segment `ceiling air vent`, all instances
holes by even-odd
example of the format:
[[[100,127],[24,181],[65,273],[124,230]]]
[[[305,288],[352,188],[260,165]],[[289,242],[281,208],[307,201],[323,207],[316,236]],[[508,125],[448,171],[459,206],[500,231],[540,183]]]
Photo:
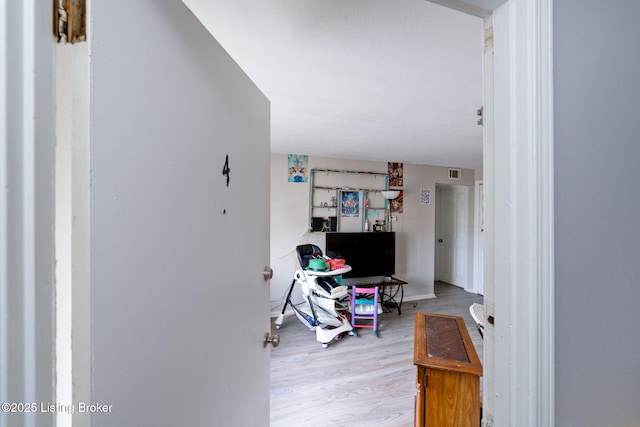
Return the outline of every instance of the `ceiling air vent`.
[[[460,180],[461,180],[461,176],[462,170],[460,169],[449,168],[448,171],[448,175],[449,179]]]

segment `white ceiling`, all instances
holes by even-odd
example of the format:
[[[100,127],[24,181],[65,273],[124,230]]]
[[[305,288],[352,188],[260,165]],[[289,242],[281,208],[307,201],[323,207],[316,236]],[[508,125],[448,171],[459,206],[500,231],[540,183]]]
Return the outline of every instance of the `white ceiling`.
[[[474,168],[482,168],[482,127],[477,125],[476,111],[482,103],[482,19],[423,0],[183,0],[187,5],[271,101],[271,151],[275,153],[308,155]]]

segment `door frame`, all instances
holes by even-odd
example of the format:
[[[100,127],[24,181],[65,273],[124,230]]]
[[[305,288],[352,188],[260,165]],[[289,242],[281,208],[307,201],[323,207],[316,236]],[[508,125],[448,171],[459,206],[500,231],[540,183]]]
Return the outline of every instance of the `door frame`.
[[[509,43],[507,60],[496,64],[496,75],[507,79],[495,88],[496,103],[505,103],[512,108],[500,119],[485,107],[485,121],[495,121],[496,139],[485,143],[484,170],[487,234],[485,238],[485,303],[488,315],[494,316],[495,327],[488,327],[485,336],[485,360],[484,425],[514,425],[514,420],[521,426],[554,425],[554,367],[553,162],[553,109],[552,28],[553,0],[510,0],[494,11],[494,25],[497,12],[503,25],[495,35],[495,41]],[[1,160],[9,178],[24,179],[31,183],[51,182],[53,172],[51,163],[35,164],[53,150],[54,128],[42,114],[35,130],[29,108],[36,109],[34,97],[36,82],[39,89],[39,106],[44,105],[41,95],[53,92],[54,84],[51,78],[37,79],[38,74],[51,75],[53,71],[49,49],[50,4],[41,4],[33,0],[24,0],[21,7],[0,9],[0,21],[13,25],[4,27],[22,40],[22,50],[13,51],[13,59],[35,61],[34,74],[5,73],[0,89],[4,96],[9,87],[18,92],[22,115],[17,119],[5,96],[0,108],[0,121],[18,131],[29,130],[48,141],[24,152],[21,163],[7,162],[5,155],[9,147],[8,135],[0,135]],[[55,316],[51,308],[53,287],[18,286],[31,281],[36,272],[48,271],[54,260],[39,258],[35,252],[49,239],[43,229],[31,227],[27,234],[13,235],[4,247],[26,247],[32,249],[22,252],[25,276],[13,283],[21,292],[9,294],[2,307],[26,305],[29,309],[23,316],[19,328],[10,332],[31,345],[37,341],[44,351],[26,356],[31,347],[7,345],[11,338],[5,328],[0,328],[0,340],[6,360],[22,360],[21,369],[12,369],[20,379],[3,375],[0,381],[0,397],[8,396],[11,388],[22,383],[21,392],[24,399],[38,401],[55,401],[53,386],[53,332],[45,325],[54,325]],[[53,208],[38,211],[36,206],[21,201],[51,199],[51,189],[33,185],[17,199],[6,200],[0,212],[2,230],[15,229],[9,221],[12,215],[35,220],[36,225],[53,224]],[[6,71],[16,63],[6,54],[8,43],[0,45],[0,69]],[[6,295],[6,281],[9,277],[7,260],[5,255],[0,261],[2,280],[1,292]],[[505,374],[494,372],[496,364],[513,367]],[[496,262],[502,255],[515,261],[509,266]],[[514,277],[518,279],[518,292],[510,292]],[[0,373],[9,371],[9,365],[1,364]],[[509,179],[504,180],[505,171],[509,173]],[[506,296],[496,299],[504,290]],[[521,141],[517,146],[509,141]],[[51,425],[50,419],[41,425]]]
[[[554,368],[554,246],[553,111],[553,75],[552,26],[553,0],[509,0],[494,10],[490,20],[493,32],[494,52],[491,59],[493,90],[487,92],[489,108],[485,104],[484,119],[494,135],[484,142],[485,247],[485,316],[492,318],[484,334],[484,360],[483,425],[553,426],[555,421]],[[507,366],[511,369],[495,369]]]
[[[0,344],[0,401],[20,403],[55,402],[55,356],[54,209],[54,156],[55,136],[53,83],[54,44],[51,32],[51,3],[32,0],[4,3],[0,8],[2,40],[0,44],[0,145],[0,222]],[[0,411],[0,425],[50,426],[55,424],[55,414],[37,411],[15,414]]]
[[[472,292],[483,295],[484,293],[484,271],[483,273],[484,262],[479,262],[484,259],[484,245],[481,241],[484,230],[484,216],[483,212],[484,194],[483,196],[484,186],[483,180],[476,180],[474,184],[474,225],[473,258],[473,273]]]

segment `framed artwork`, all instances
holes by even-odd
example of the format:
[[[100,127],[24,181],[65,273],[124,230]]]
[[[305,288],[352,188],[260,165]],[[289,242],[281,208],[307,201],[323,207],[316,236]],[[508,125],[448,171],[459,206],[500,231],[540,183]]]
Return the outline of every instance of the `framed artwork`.
[[[308,155],[299,155],[289,154],[288,159],[288,182],[303,183],[308,182]]]
[[[342,192],[341,209],[341,213],[343,217],[359,217],[359,192],[346,192]]]

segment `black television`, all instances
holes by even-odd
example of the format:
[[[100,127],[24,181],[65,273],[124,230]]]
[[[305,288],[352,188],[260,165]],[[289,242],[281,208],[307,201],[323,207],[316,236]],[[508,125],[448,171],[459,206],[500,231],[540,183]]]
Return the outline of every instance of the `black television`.
[[[343,275],[345,278],[389,277],[395,273],[395,232],[328,232],[326,236],[326,255],[332,258],[342,258],[353,268],[350,272]]]

